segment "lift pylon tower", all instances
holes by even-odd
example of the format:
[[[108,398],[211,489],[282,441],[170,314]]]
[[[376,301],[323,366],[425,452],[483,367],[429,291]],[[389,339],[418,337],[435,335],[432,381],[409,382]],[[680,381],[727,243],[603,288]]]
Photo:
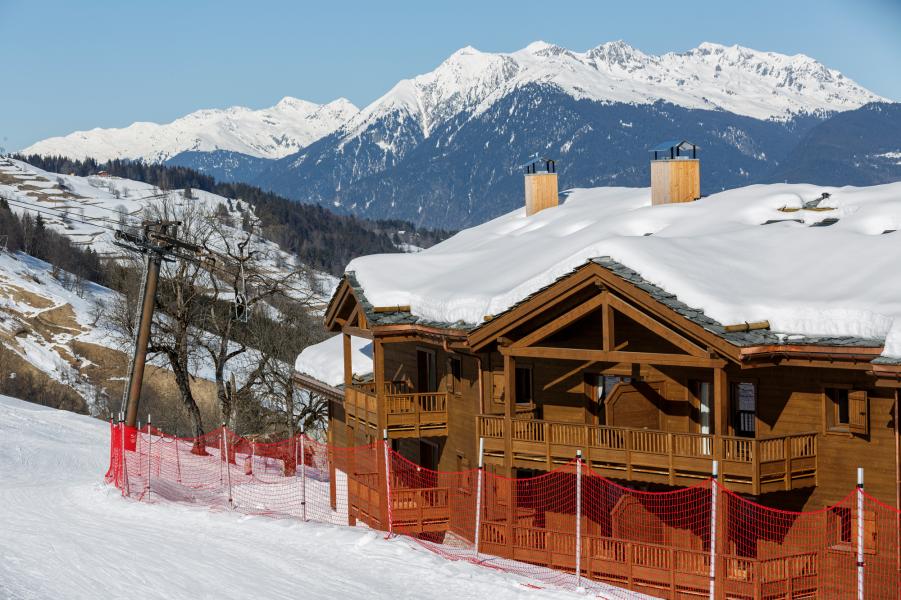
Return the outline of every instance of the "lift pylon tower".
[[[206,251],[201,247],[178,240],[175,236],[177,228],[181,223],[177,221],[144,221],[140,233],[120,230],[115,233],[115,245],[145,255],[145,274],[142,290],[141,310],[139,323],[135,333],[133,358],[129,371],[128,384],[124,391],[122,407],[126,429],[126,448],[134,449],[136,424],[153,318],[160,272],[163,262],[171,262],[180,257],[192,260],[207,259]]]

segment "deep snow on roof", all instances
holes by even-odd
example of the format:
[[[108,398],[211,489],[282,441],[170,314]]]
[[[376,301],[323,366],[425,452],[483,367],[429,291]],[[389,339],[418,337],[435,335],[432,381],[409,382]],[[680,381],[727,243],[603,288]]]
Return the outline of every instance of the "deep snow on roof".
[[[633,270],[644,280],[678,297],[679,301],[722,324],[769,320],[773,332],[814,337],[849,337],[887,340],[884,354],[901,357],[901,281],[890,276],[901,258],[901,233],[883,233],[901,228],[901,183],[861,188],[789,184],[755,185],[718,193],[691,203],[651,207],[648,188],[600,188],[572,190],[562,205],[526,218],[523,208],[462,232],[442,243],[414,255],[374,255],[355,259],[348,266],[371,305],[410,305],[412,315],[424,320],[477,326],[485,316],[499,313],[593,258],[605,257]],[[820,198],[825,191],[832,195],[818,204],[820,210],[801,210],[804,203]],[[829,227],[811,227],[828,219],[838,219]]]
[[[295,370],[330,386],[337,386],[344,383],[344,363],[342,334],[331,337],[322,342],[307,347],[298,356],[295,363]],[[355,375],[366,375],[372,373],[372,342],[368,339],[351,336],[351,348],[352,370]]]

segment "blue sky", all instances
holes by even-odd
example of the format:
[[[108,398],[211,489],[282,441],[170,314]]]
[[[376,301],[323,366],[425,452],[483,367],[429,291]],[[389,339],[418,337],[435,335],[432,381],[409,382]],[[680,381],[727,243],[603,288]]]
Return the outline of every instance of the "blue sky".
[[[13,151],[45,137],[98,126],[119,128],[137,120],[165,122],[199,108],[243,105],[258,108],[271,105],[287,95],[323,102],[343,95],[361,107],[387,91],[397,80],[431,70],[456,49],[469,44],[483,51],[513,51],[539,39],[580,51],[619,38],[648,53],[688,50],[703,41],[743,45],[763,50],[809,54],[883,96],[901,100],[898,60],[901,54],[901,0],[758,0],[752,3],[732,1],[534,1],[458,0],[447,2],[266,1],[208,1],[0,0],[0,146]]]

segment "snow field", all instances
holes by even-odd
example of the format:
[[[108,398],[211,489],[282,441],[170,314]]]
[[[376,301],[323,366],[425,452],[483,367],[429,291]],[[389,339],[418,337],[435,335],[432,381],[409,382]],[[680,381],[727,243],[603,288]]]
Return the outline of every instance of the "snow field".
[[[252,516],[168,502],[141,503],[122,498],[117,490],[100,482],[109,460],[109,425],[90,418],[34,405],[7,397],[0,397],[0,430],[4,439],[0,451],[0,531],[4,532],[0,553],[0,598],[7,600],[132,598],[170,600],[182,598],[203,599],[296,598],[477,600],[490,597],[495,600],[585,598],[583,594],[534,587],[526,580],[464,562],[447,561],[401,539],[385,540],[383,534],[371,530]]]

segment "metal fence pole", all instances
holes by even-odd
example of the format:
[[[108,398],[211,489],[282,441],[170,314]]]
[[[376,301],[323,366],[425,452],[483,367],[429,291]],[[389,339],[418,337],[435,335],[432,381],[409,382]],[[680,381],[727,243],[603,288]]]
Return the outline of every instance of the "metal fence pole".
[[[576,516],[575,531],[576,535],[575,546],[575,560],[576,582],[577,587],[581,589],[581,561],[582,549],[581,526],[582,500],[582,451],[577,449],[576,458]]]
[[[228,487],[228,501],[229,507],[233,508],[234,506],[232,494],[232,486],[230,474],[228,446],[226,436],[226,428],[225,423],[223,423],[221,436],[222,444],[224,450],[225,466],[226,475]]]
[[[864,600],[864,496],[864,469],[860,467],[857,470],[857,596],[858,600]]]
[[[151,484],[152,458],[152,438],[151,415],[148,414],[147,426],[148,430],[148,451],[147,472],[145,493],[149,499]]]
[[[175,436],[174,441],[175,452],[177,475],[177,481],[180,485],[182,482],[181,472],[180,465],[180,461],[178,445],[179,438]]]
[[[123,483],[123,490],[126,496],[130,496],[129,479],[128,481],[127,465],[125,453],[125,432],[124,413],[120,413],[121,451],[121,472]]]
[[[717,532],[717,516],[718,484],[718,461],[714,460],[712,464],[711,499],[710,534],[710,554],[709,577],[709,596],[710,600],[714,600],[716,591],[715,587],[716,579],[716,554]]]
[[[302,511],[302,518],[305,522],[307,519],[306,499],[305,470],[305,448],[304,433],[302,432],[300,436],[300,442],[301,490],[302,499],[301,503]]]
[[[225,456],[224,447],[224,430],[223,433],[220,437],[220,455],[219,459],[220,473],[220,485],[224,484],[223,468],[222,464]]]
[[[474,543],[476,558],[479,554],[480,536],[481,514],[482,492],[484,465],[483,461],[484,451],[484,438],[479,437],[479,446],[478,465],[476,491],[475,522]]]
[[[393,512],[391,493],[391,479],[390,454],[387,429],[383,429],[383,440],[385,467],[386,487],[386,499],[387,528],[389,537],[393,535],[393,523],[392,510]]]

